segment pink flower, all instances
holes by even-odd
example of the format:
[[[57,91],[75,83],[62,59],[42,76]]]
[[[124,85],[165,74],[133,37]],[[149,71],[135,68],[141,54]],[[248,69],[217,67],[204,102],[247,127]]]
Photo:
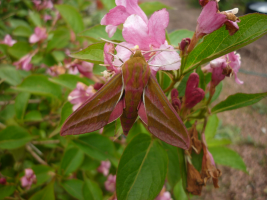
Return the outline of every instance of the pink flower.
[[[98,167],[97,171],[101,173],[105,176],[107,176],[109,174],[109,170],[111,166],[111,165],[110,161],[101,161],[101,165]]]
[[[97,90],[101,89],[104,84],[102,83],[96,82],[93,87],[94,87],[95,90]]]
[[[87,62],[83,61],[81,63],[77,64],[76,65],[77,68],[79,72],[83,75],[88,78],[92,78],[93,72],[93,68],[94,64],[92,63]]]
[[[53,8],[53,4],[51,0],[33,0],[33,4],[34,3],[37,10],[47,9],[51,9]]]
[[[31,35],[29,39],[30,44],[31,43],[35,43],[46,39],[47,37],[46,29],[45,28],[37,27],[36,27],[34,31],[34,34]]]
[[[124,47],[117,45],[116,48],[117,54],[116,56],[125,62],[129,59],[132,53],[125,47],[127,47],[133,50],[133,51],[139,49],[145,51],[161,49],[166,49],[172,51],[155,52],[148,54],[144,54],[145,59],[148,60],[153,56],[154,56],[150,62],[151,68],[153,72],[160,70],[175,70],[179,69],[180,65],[180,58],[177,52],[171,50],[175,50],[170,44],[169,46],[165,38],[165,30],[169,22],[169,15],[165,8],[154,13],[153,13],[149,20],[144,20],[144,17],[140,16],[136,14],[128,16],[128,17],[124,23],[122,33],[124,38],[126,42],[119,43],[121,45],[126,46]],[[112,64],[115,66],[121,66],[122,62],[115,57],[115,58]],[[109,52],[108,49],[104,49],[104,53],[106,54]],[[157,67],[151,65],[156,65],[160,67]],[[111,66],[110,62],[106,62],[110,65]]]
[[[233,72],[235,79],[236,83],[239,84],[243,84],[243,81],[239,80],[237,76],[237,74],[239,70],[239,69],[241,66],[241,59],[240,54],[237,54],[236,52],[232,52],[228,54],[227,53],[229,65],[233,71]]]
[[[189,109],[193,107],[203,99],[205,95],[205,92],[200,88],[198,88],[199,82],[199,77],[197,73],[194,73],[190,74],[190,75],[186,85],[185,98],[185,107],[189,108]]]
[[[9,46],[13,46],[17,41],[12,39],[12,37],[8,34],[7,34],[4,39],[1,43],[5,44]]]
[[[238,12],[238,9],[234,9],[229,11],[221,12],[220,13],[218,9],[218,5],[217,1],[209,1],[203,8],[203,9],[197,21],[199,23],[198,24],[196,28],[196,37],[201,39],[204,35],[209,34],[213,32],[221,27],[225,24],[226,25],[226,29],[228,30],[230,35],[232,35],[237,31],[239,30],[238,24],[236,23],[241,21],[234,15]]]
[[[47,14],[46,13],[43,17],[43,18],[46,23],[48,20],[52,20],[52,16],[51,16]]]
[[[116,175],[114,175],[110,174],[104,184],[105,184],[105,189],[110,192],[112,193],[115,192],[116,188]]]
[[[25,175],[20,179],[22,187],[25,187],[27,190],[30,189],[31,185],[36,183],[37,179],[36,181],[36,175],[35,175],[33,170],[29,168],[27,169],[25,169]]]
[[[161,191],[160,194],[153,200],[172,200],[170,192],[166,191],[166,190],[165,186],[164,186]]]
[[[75,89],[69,94],[68,99],[70,102],[70,103],[74,104],[73,108],[73,112],[74,111],[83,103],[89,98],[94,95],[96,91],[94,90],[93,86],[87,86],[84,84],[80,82],[78,82]]]
[[[17,69],[20,69],[28,71],[31,70],[32,66],[33,66],[30,62],[33,56],[33,54],[28,54],[24,56],[18,61],[13,63],[13,65],[15,65]]]
[[[172,88],[171,95],[172,104],[176,111],[179,112],[181,108],[181,102],[179,98],[178,90],[174,88],[173,90]]]
[[[6,178],[2,177],[1,179],[0,177],[0,183],[1,185],[5,185],[7,181],[6,182]]]
[[[118,25],[119,25],[125,22],[125,21],[130,15],[134,14],[139,15],[147,24],[147,17],[140,7],[138,5],[138,0],[117,0],[115,1],[117,6],[109,11],[102,19],[101,21],[101,25],[107,25],[106,28],[106,32],[108,33],[109,37],[112,37],[116,31]]]

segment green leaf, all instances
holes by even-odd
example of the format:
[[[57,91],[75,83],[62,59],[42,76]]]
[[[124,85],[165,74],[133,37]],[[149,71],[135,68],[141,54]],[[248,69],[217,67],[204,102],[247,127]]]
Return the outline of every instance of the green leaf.
[[[245,46],[253,42],[263,36],[267,31],[267,15],[261,14],[250,14],[240,17],[241,22],[239,24],[238,22],[239,30],[231,37],[226,29],[225,31],[225,26],[214,32],[204,37],[204,40],[194,48],[192,52],[189,54],[185,68],[185,72],[190,71],[199,65],[204,64],[212,60],[228,53],[232,52]]]
[[[72,180],[68,180],[62,183],[62,185],[66,192],[72,196],[77,199],[82,200],[84,199],[82,192],[83,187],[84,185],[83,181],[82,181],[78,179],[70,179]]]
[[[102,192],[98,185],[90,180],[86,178],[85,183],[83,187],[83,193],[84,199],[93,200],[103,200],[103,197]]]
[[[44,183],[53,177],[54,172],[53,168],[49,167],[50,166],[40,165],[36,165],[32,167],[33,170],[36,176],[37,181],[36,185],[33,186],[38,186]]]
[[[55,5],[55,7],[60,13],[62,17],[66,22],[72,29],[76,34],[84,30],[84,26],[82,18],[80,14],[73,6],[61,4],[62,5]]]
[[[15,88],[16,90],[28,92],[34,94],[48,96],[53,96],[59,98],[61,98],[61,87],[54,83],[50,82],[46,76],[42,75],[30,75],[19,85]]]
[[[77,148],[73,147],[66,150],[62,159],[61,165],[61,169],[65,170],[64,171],[65,176],[66,175],[76,170],[82,164],[84,157],[83,152]]]
[[[79,148],[86,154],[91,157],[98,160],[105,160],[113,156],[115,150],[114,147],[113,142],[108,138],[97,133],[92,133],[82,136],[81,136],[77,139],[73,140],[73,143]]]
[[[186,85],[188,79],[191,73],[189,73],[185,75],[181,81],[177,89],[178,89],[179,95],[179,97],[183,97],[185,95]]]
[[[210,147],[209,150],[210,152],[213,156],[215,163],[227,166],[247,172],[245,163],[238,153],[228,148],[224,147]]]
[[[119,29],[118,28],[114,35],[110,38],[109,37],[105,30],[105,27],[107,26],[101,25],[97,25],[85,30],[78,35],[81,36],[88,38],[90,41],[95,42],[99,41],[101,37],[102,38],[109,40],[113,40],[124,41],[124,38],[122,36],[122,31]]]
[[[90,85],[94,83],[93,81],[87,78],[83,78],[78,76],[79,75],[67,74],[63,74],[56,77],[55,77],[48,79],[52,82],[67,88],[71,90],[75,89],[78,82],[81,82],[87,85]]]
[[[78,52],[74,53],[73,53],[69,56],[71,57],[82,60],[90,62],[97,64],[103,64],[104,57],[103,55],[104,51],[103,51],[105,43],[103,42],[99,43],[97,43],[90,45],[86,48]]]
[[[211,100],[211,103],[215,101],[219,96],[220,95],[223,88],[223,82],[220,82],[216,87],[216,89],[214,94]]]
[[[42,21],[39,13],[34,11],[30,11],[28,16],[29,16],[30,21],[32,22],[34,26],[40,26],[38,27],[42,26]]]
[[[176,30],[170,33],[169,36],[171,44],[175,46],[178,46],[178,42],[179,44],[183,38],[192,38],[194,34],[194,33],[195,32],[184,29],[179,29],[181,30]]]
[[[108,11],[116,6],[115,1],[107,0],[101,0],[101,1],[106,9],[107,11],[108,9]]]
[[[210,139],[208,140],[207,141],[208,148],[209,147],[223,146],[228,145],[232,143],[232,141],[228,139]]]
[[[70,34],[69,29],[61,27],[63,28],[58,28],[58,29],[52,32],[52,39],[50,40],[49,41],[47,45],[46,51],[50,51],[55,48],[58,49],[60,49],[66,47],[70,42]]]
[[[187,175],[185,158],[184,154],[184,150],[179,148],[177,148],[178,155],[179,161],[179,170],[181,174],[182,182],[182,183],[184,190],[186,190],[187,184]]]
[[[17,59],[19,59],[27,54],[31,51],[31,47],[29,43],[27,42],[22,42],[20,41],[16,43],[12,46],[8,48],[8,53],[13,57]]]
[[[176,200],[188,200],[188,198],[185,191],[184,192],[182,181],[181,179],[180,181],[178,181],[174,188],[173,193]]]
[[[164,8],[168,9],[172,9],[172,8],[160,2],[156,1],[152,2],[144,2],[139,5],[143,11],[144,11],[146,15],[150,15],[154,13],[156,11],[160,10]]]
[[[30,93],[24,92],[22,92],[18,94],[15,101],[15,107],[16,115],[17,119],[21,120],[25,117],[24,116],[28,103],[28,101],[30,97]]]
[[[60,124],[61,126],[70,115],[73,111],[72,108],[73,105],[69,102],[66,102],[63,106],[61,111],[61,115]]]
[[[165,179],[167,172],[167,165],[168,159],[167,155],[165,151],[159,143],[157,139],[152,139],[149,135],[143,134],[139,134],[130,142],[124,151],[119,164],[117,173],[116,184],[116,188],[117,196],[118,200],[153,200],[159,193],[164,185]]]
[[[30,29],[28,26],[20,26],[16,27],[13,31],[12,34],[15,36],[28,37],[26,38],[30,37],[30,36],[32,33],[31,27]]]
[[[252,94],[238,93],[230,96],[229,95],[227,99],[219,103],[213,107],[211,111],[213,114],[225,111],[232,110],[247,106],[251,105],[258,102],[267,96],[267,92],[265,93],[258,93]]]
[[[206,83],[205,76],[201,68],[202,67],[198,67],[196,70],[196,71],[199,76],[199,87],[205,91],[206,89]],[[220,83],[222,83],[221,81]]]
[[[31,137],[29,133],[23,128],[16,126],[9,126],[0,132],[0,148],[3,149],[15,149],[20,147],[24,145],[30,141],[31,139]]]
[[[33,195],[29,200],[55,200],[54,191],[54,182],[52,182],[43,189],[39,191],[34,194]]]
[[[179,180],[181,180],[181,176],[180,165],[178,155],[177,147],[172,146],[164,142],[162,142],[164,148],[168,155],[168,161],[169,159],[168,168],[167,177],[168,181],[170,184],[173,189],[174,187]]]
[[[1,65],[0,68],[0,78],[4,80],[6,82],[13,86],[15,86],[21,83],[22,82],[22,78],[20,74],[17,69],[13,66],[9,65]]]
[[[208,120],[205,131],[205,136],[206,140],[212,139],[215,135],[217,131],[219,124],[219,120],[217,116],[218,115],[211,115],[208,119]]]
[[[0,199],[4,199],[4,198],[12,195],[16,189],[16,186],[8,185],[0,185]]]
[[[6,121],[10,120],[11,119],[15,116],[15,108],[14,104],[9,104],[3,108],[0,112],[0,119],[2,119]]]
[[[34,122],[41,121],[43,120],[42,117],[42,116],[40,112],[41,111],[35,110],[31,110],[33,111],[29,111],[25,116],[25,119],[23,120],[28,121]]]

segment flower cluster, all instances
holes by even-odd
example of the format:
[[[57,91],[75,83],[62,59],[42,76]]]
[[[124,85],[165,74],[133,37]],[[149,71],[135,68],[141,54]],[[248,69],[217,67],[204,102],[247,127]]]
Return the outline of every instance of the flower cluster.
[[[32,184],[35,184],[37,181],[36,176],[33,170],[29,168],[25,169],[25,175],[20,179],[22,187],[27,188],[25,189],[30,189]]]

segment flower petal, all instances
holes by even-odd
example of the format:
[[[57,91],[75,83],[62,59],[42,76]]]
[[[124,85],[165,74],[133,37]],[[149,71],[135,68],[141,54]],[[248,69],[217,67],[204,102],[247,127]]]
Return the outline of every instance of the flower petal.
[[[145,50],[149,50],[149,46],[151,43],[151,39],[148,34],[148,29],[147,25],[140,16],[136,15],[132,15],[130,16],[129,16],[123,25],[123,29],[122,34],[126,42],[136,45],[138,45],[140,49]]]
[[[167,28],[169,21],[169,14],[166,10],[165,7],[164,9],[154,12],[150,18],[148,22],[149,36],[152,38],[153,46],[158,47],[165,42],[165,37],[166,39],[165,33],[165,29]]]
[[[117,54],[116,54],[118,58],[119,58],[123,61],[126,62],[128,59],[129,61],[129,59],[132,54],[130,50],[129,52],[129,50],[125,48],[123,46],[128,47],[129,48],[133,48],[134,46],[135,45],[125,42],[123,42],[119,44],[124,46],[117,45],[116,48]],[[121,65],[122,63],[119,59],[115,58],[114,57],[114,61],[113,64],[116,65]]]
[[[103,25],[110,25],[117,26],[122,23],[124,23],[128,16],[130,16],[130,13],[128,13],[125,7],[120,5],[119,5],[109,11],[102,19],[100,24]]]
[[[116,32],[117,26],[109,25],[107,25],[105,29],[105,31],[109,34],[107,35],[111,38],[114,34]]]
[[[144,21],[144,22],[148,23],[148,20],[146,15],[143,11],[139,6],[138,4],[138,0],[126,0],[126,8],[127,12],[131,14],[135,14],[141,17]]]

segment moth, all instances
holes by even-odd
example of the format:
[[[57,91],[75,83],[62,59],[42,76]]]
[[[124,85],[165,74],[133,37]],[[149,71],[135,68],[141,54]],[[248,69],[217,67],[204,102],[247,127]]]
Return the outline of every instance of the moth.
[[[120,118],[123,132],[126,136],[139,116],[152,134],[161,140],[171,145],[185,149],[189,148],[190,142],[188,134],[185,126],[171,104],[168,100],[153,74],[152,74],[149,66],[139,49],[131,56],[131,58],[122,65],[121,71],[113,76],[97,93],[87,100],[74,112],[70,115],[63,125],[60,133],[62,136],[69,135],[73,135],[92,132],[101,128],[119,118]]]

